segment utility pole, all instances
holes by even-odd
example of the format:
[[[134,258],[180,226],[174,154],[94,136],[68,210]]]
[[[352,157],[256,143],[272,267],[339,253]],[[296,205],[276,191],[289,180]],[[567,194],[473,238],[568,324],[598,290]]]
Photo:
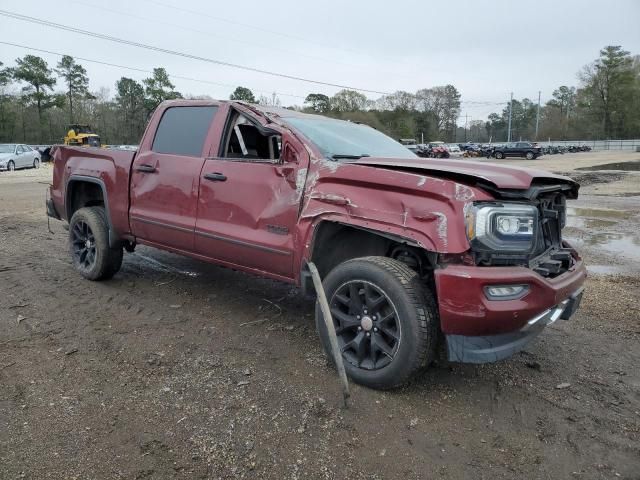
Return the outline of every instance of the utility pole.
[[[539,91],[537,109],[536,121],[535,136],[535,140],[539,139],[538,138],[539,124],[540,108],[541,92],[542,91]]]
[[[511,92],[509,107],[508,127],[508,137],[507,142],[511,142],[511,135],[512,115],[512,108],[513,96],[513,92]]]
[[[464,128],[465,136],[464,134],[465,140],[465,144],[467,141],[467,122],[468,114],[465,114],[465,124]]]

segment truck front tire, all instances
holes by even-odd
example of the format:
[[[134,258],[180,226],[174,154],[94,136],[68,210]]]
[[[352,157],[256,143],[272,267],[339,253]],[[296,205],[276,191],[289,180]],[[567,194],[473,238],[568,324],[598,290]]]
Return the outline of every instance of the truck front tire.
[[[104,207],[86,207],[78,210],[74,213],[69,223],[69,246],[74,268],[83,276],[90,280],[103,280],[111,278],[121,267],[123,255],[122,247],[110,248],[109,243],[109,227]]]
[[[435,353],[438,330],[437,310],[433,296],[420,279],[418,274],[403,263],[386,257],[364,257],[347,261],[334,268],[326,277],[323,284],[331,310],[335,327],[347,374],[355,382],[375,389],[391,389],[406,383],[422,368],[432,361]],[[331,359],[330,343],[320,307],[316,304],[316,325],[324,348]]]

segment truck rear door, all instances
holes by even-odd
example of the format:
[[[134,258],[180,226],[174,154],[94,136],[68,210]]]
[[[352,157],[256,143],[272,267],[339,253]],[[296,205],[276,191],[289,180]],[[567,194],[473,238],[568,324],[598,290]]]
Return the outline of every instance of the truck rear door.
[[[157,113],[148,128],[139,153],[135,158],[132,165],[130,195],[130,226],[134,235],[144,243],[190,252],[194,250],[194,231],[196,219],[199,179],[208,146],[211,142],[212,124],[218,109],[218,105],[176,106],[165,107],[164,111]]]

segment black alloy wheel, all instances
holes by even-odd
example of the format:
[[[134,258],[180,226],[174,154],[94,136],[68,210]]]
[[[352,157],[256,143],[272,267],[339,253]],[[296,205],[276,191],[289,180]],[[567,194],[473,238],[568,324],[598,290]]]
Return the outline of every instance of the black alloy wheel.
[[[334,267],[323,280],[340,351],[347,374],[353,381],[372,388],[383,389],[395,388],[406,383],[433,360],[438,336],[438,320],[436,302],[430,290],[418,273],[402,262],[388,257],[370,256],[346,260]],[[333,356],[327,328],[319,305],[316,301],[316,324],[323,347],[331,360]]]
[[[79,267],[88,271],[92,270],[96,261],[96,244],[95,237],[89,225],[83,221],[79,221],[74,224],[71,234],[72,242],[72,252],[74,259],[74,263]]]
[[[345,283],[336,290],[330,301],[331,312],[336,323],[336,333],[343,356],[351,365],[368,370],[375,370],[385,367],[393,360],[401,340],[401,328],[398,318],[397,310],[385,292],[378,286],[370,282],[362,280],[354,280]]]
[[[82,276],[90,280],[103,280],[111,278],[121,268],[123,256],[123,249],[121,244],[109,245],[109,222],[105,209],[99,205],[95,207],[84,207],[74,212],[69,223],[69,249],[73,265]]]

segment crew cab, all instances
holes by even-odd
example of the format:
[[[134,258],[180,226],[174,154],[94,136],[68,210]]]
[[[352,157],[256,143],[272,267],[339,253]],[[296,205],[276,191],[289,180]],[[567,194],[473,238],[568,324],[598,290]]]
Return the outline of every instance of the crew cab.
[[[579,186],[569,178],[540,171],[449,159],[422,160],[398,142],[365,125],[297,112],[228,101],[176,100],[162,103],[152,116],[136,152],[62,146],[55,147],[53,180],[47,205],[48,215],[69,222],[69,248],[74,267],[89,280],[105,280],[118,272],[125,252],[143,244],[300,286],[302,293],[314,293],[308,263],[313,262],[320,272],[348,375],[355,381],[374,388],[391,388],[405,383],[433,360],[439,344],[444,344],[450,361],[481,363],[504,359],[521,349],[547,325],[560,318],[568,319],[579,305],[587,270],[577,252],[561,237],[566,218],[566,199],[577,198]],[[316,306],[316,324],[325,350],[331,348],[320,310]]]
[[[493,148],[492,156],[498,159],[501,159],[507,157],[523,157],[529,160],[535,159],[543,154],[542,148],[529,142],[513,142],[502,145],[498,145]]]

